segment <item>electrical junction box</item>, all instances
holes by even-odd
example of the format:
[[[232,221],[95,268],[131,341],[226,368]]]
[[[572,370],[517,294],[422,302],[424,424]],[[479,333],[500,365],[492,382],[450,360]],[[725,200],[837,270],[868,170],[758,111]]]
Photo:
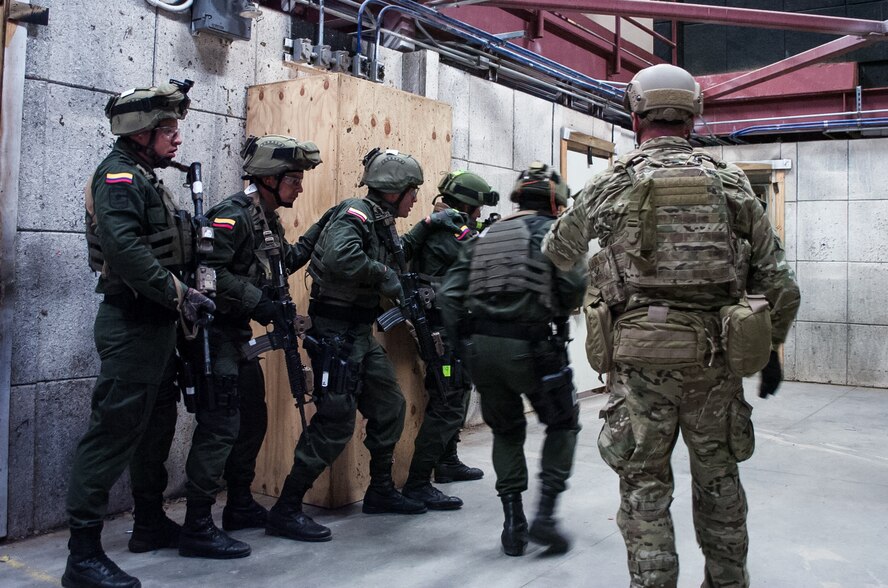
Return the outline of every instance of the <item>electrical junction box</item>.
[[[242,17],[238,13],[242,3],[238,0],[194,0],[192,7],[191,31],[193,35],[206,32],[225,37],[234,40],[251,40],[251,19]]]

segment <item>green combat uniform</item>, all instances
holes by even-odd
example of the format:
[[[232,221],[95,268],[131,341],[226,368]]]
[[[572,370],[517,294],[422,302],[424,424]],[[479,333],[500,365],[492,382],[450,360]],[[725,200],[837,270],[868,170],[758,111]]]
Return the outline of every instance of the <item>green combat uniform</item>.
[[[746,526],[747,504],[736,464],[750,457],[755,449],[750,406],[744,398],[741,376],[731,369],[733,335],[723,332],[727,309],[735,308],[745,292],[763,294],[769,303],[771,332],[759,345],[764,351],[783,342],[799,305],[799,292],[789,267],[782,259],[782,247],[742,171],[692,149],[688,141],[678,136],[653,137],[590,181],[571,209],[561,216],[544,242],[544,252],[563,268],[585,255],[590,240],[597,237],[603,249],[590,259],[590,310],[604,307],[605,327],[589,327],[613,339],[608,376],[609,402],[601,414],[604,424],[597,443],[603,458],[620,476],[621,506],[616,519],[626,543],[631,586],[677,586],[678,560],[670,510],[674,484],[670,459],[679,431],[689,449],[695,530],[706,561],[704,586],[749,587],[746,565],[748,538]],[[699,90],[688,73],[673,66],[654,66],[636,77],[649,84],[646,71],[686,85],[685,94],[694,101],[667,109],[651,102],[662,97],[648,92],[648,107],[668,121],[699,114]],[[644,114],[630,85],[633,112]],[[676,93],[662,95],[676,104]]]
[[[524,449],[527,426],[522,396],[526,396],[547,428],[542,454],[540,476],[544,493],[552,499],[564,490],[571,470],[579,425],[575,391],[566,353],[566,319],[572,309],[580,306],[586,276],[579,270],[559,271],[540,252],[541,239],[555,218],[547,209],[527,209],[522,205],[522,211],[497,222],[469,243],[445,279],[440,295],[440,303],[449,332],[470,336],[463,354],[479,393],[483,418],[493,431],[493,464],[497,475],[496,490],[503,501],[506,517],[503,545],[508,555],[522,555],[526,544],[527,527],[520,496],[528,487],[528,475]]]

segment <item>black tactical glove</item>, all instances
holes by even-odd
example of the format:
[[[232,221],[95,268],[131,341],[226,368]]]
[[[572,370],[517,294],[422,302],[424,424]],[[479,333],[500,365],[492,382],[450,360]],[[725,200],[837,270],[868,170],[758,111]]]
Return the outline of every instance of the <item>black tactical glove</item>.
[[[206,316],[213,313],[216,309],[216,305],[212,300],[193,288],[188,288],[184,296],[181,307],[182,313],[185,319],[192,324],[197,323],[204,320]]]
[[[458,233],[462,231],[462,227],[457,222],[462,220],[459,216],[457,212],[451,209],[445,209],[434,213],[427,217],[424,221],[430,228],[447,230],[449,232]]]
[[[277,304],[264,294],[251,313],[251,318],[263,326],[266,326],[276,319],[280,313],[280,305]]]
[[[759,398],[766,398],[770,395],[774,395],[783,380],[783,372],[778,353],[772,349],[768,362],[761,372],[761,382],[759,392]]]
[[[396,272],[388,268],[385,273],[384,280],[380,283],[379,288],[380,293],[393,301],[403,301],[405,298],[403,289],[399,277]]]

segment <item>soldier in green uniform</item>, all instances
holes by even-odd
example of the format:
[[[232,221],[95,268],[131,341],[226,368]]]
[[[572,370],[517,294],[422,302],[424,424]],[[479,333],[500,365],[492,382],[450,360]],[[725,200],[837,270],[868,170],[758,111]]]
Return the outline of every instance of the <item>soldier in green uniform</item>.
[[[252,335],[250,319],[266,326],[274,317],[276,306],[262,290],[272,280],[268,263],[269,247],[280,248],[287,271],[292,272],[307,263],[317,235],[310,232],[295,245],[288,244],[276,210],[280,207],[290,208],[301,193],[303,174],[321,163],[315,144],[280,135],[271,135],[260,138],[249,137],[242,152],[245,176],[251,185],[212,208],[207,214],[215,233],[214,248],[207,261],[215,269],[217,278],[216,295],[217,312],[209,328],[213,374],[208,395],[197,400],[196,425],[186,465],[187,510],[178,550],[182,556],[228,559],[248,556],[250,545],[233,539],[215,526],[210,511],[224,475],[228,485],[228,498],[223,513],[223,527],[226,531],[265,526],[267,511],[253,499],[250,489],[255,473],[255,463],[267,429],[264,377],[257,358],[246,360],[241,350]]]
[[[374,149],[363,159],[365,169],[361,183],[369,188],[365,198],[349,198],[334,206],[324,216],[325,221],[307,269],[312,279],[309,312],[313,324],[308,333],[319,344],[308,347],[315,376],[316,413],[297,443],[292,470],[286,478],[279,499],[269,513],[266,533],[304,541],[330,541],[332,532],[302,512],[303,497],[323,470],[337,458],[353,435],[357,408],[367,420],[365,444],[370,453],[370,485],[365,494],[362,510],[366,513],[392,513],[417,514],[427,512],[424,503],[405,497],[395,489],[391,474],[393,451],[403,429],[406,403],[384,349],[373,337],[372,326],[380,311],[380,295],[396,301],[404,297],[398,274],[392,269],[386,234],[391,235],[395,218],[407,216],[415,202],[418,188],[423,182],[422,168],[412,156],[397,151]],[[448,220],[437,216],[435,222]]]
[[[689,449],[695,532],[705,557],[704,586],[749,587],[747,568],[747,502],[736,465],[753,454],[754,435],[741,378],[763,369],[760,396],[774,394],[782,376],[776,348],[784,341],[800,303],[799,291],[773,229],[741,169],[693,149],[688,141],[695,116],[703,112],[700,87],[687,71],[671,65],[657,65],[640,71],[627,87],[626,98],[640,146],[593,179],[545,238],[543,251],[560,267],[567,267],[587,253],[589,240],[597,237],[603,249],[589,260],[591,286],[585,306],[590,336],[586,343],[591,362],[608,375],[609,401],[601,416],[605,420],[598,442],[602,458],[619,474],[621,499],[617,522],[626,544],[631,587],[677,586],[678,561],[670,509],[674,485],[670,459],[679,431]]]
[[[440,304],[449,333],[468,337],[463,354],[480,396],[482,416],[494,433],[493,462],[497,477],[496,488],[503,504],[505,518],[501,541],[506,555],[523,556],[529,538],[549,547],[551,553],[567,551],[569,541],[559,530],[554,517],[556,499],[565,489],[571,471],[579,426],[576,396],[566,351],[568,314],[580,305],[586,278],[580,269],[558,270],[541,253],[540,244],[558,212],[567,202],[569,188],[549,166],[535,162],[520,175],[511,196],[521,211],[495,223],[467,245],[445,279],[440,295]],[[522,494],[529,484],[523,445],[527,434],[522,395],[527,397],[547,431],[541,458],[541,492],[539,508],[529,531],[523,509]]]
[[[415,447],[408,478],[403,489],[405,495],[423,502],[431,510],[446,510],[459,508],[463,503],[458,497],[445,495],[430,484],[433,467],[437,483],[480,479],[483,475],[482,470],[468,466],[461,462],[457,454],[459,430],[465,419],[471,387],[471,383],[459,360],[455,358],[450,364],[457,372],[447,381],[456,382],[455,388],[442,399],[433,382],[427,377],[428,400],[423,421],[415,441]],[[457,233],[444,225],[438,230],[431,230],[431,216],[424,222],[417,223],[403,238],[405,253],[411,260],[411,269],[418,274],[422,283],[434,291],[438,291],[446,273],[455,262],[463,245],[477,234],[476,226],[483,205],[495,206],[499,196],[482,177],[464,170],[457,170],[446,175],[438,185],[438,197],[433,201],[436,215],[449,214],[452,222],[459,226]],[[445,333],[436,303],[427,315],[433,331]],[[446,352],[454,355],[456,349],[445,338]]]
[[[134,530],[128,546],[134,553],[177,545],[180,527],[167,518],[161,505],[168,477],[164,466],[174,435],[178,390],[175,384],[176,319],[180,311],[190,323],[216,308],[211,300],[182,283],[178,276],[186,261],[181,254],[190,246],[182,232],[172,198],[153,170],[168,166],[181,143],[178,122],[186,116],[190,83],[171,82],[154,87],[129,90],[109,99],[105,112],[110,120],[112,133],[119,136],[110,154],[99,164],[86,190],[86,217],[90,267],[100,273],[96,291],[104,296],[96,317],[94,335],[102,366],[93,391],[89,428],[76,448],[67,498],[70,531],[69,556],[61,584],[70,587],[138,587],[140,582],[120,569],[103,551],[100,538],[110,488],[129,465],[134,502]]]

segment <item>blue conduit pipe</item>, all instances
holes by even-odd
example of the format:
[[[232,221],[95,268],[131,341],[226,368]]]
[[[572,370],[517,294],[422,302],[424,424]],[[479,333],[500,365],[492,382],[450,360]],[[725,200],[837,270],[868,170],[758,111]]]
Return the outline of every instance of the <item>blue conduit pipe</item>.
[[[731,139],[752,135],[783,132],[817,131],[844,130],[848,131],[861,128],[884,127],[888,126],[888,117],[876,117],[872,118],[862,118],[838,120],[811,121],[798,123],[791,123],[764,125],[755,125],[734,132],[729,135]]]

